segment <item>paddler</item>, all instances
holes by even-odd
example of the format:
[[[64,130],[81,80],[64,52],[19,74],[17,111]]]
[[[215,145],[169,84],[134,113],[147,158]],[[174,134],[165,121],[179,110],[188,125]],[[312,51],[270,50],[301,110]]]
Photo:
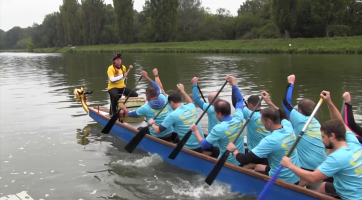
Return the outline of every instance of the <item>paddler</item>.
[[[224,100],[218,99],[214,104],[215,116],[221,123],[215,125],[212,129],[204,140],[203,134],[198,131],[198,127],[194,124],[189,128],[194,132],[196,136],[198,141],[203,149],[207,149],[211,148],[215,144],[219,145],[220,150],[219,159],[226,150],[227,145],[237,136],[242,127],[244,119],[243,112],[243,97],[240,92],[236,81],[235,77],[227,76],[226,78],[232,87],[233,93],[234,91],[237,98],[236,108],[235,112],[233,116],[231,116],[231,107],[230,103]],[[241,152],[245,153],[244,142],[244,135],[241,135],[236,142],[236,148]],[[230,164],[239,165],[241,164],[230,154],[227,160]]]
[[[160,113],[156,119],[156,125],[159,125],[166,118],[169,113],[168,109],[166,107],[161,111],[161,110],[167,102],[167,98],[162,94],[159,86],[153,81],[149,78],[146,71],[141,71],[141,75],[148,81],[149,81],[150,85],[146,90],[146,98],[148,103],[143,105],[135,110],[129,111],[123,103],[120,108],[125,112],[126,112],[129,117],[136,117],[145,116],[147,121],[156,116],[158,112],[162,112]],[[155,137],[157,137],[167,141],[178,142],[178,138],[176,133],[173,133],[173,128],[171,127],[161,133],[157,133],[149,126],[148,133]],[[143,128],[144,127],[140,127],[139,130]]]
[[[154,119],[149,119],[149,124],[157,134],[161,133],[173,127],[175,132],[177,133],[181,140],[184,135],[189,131],[191,125],[196,122],[197,118],[196,106],[192,102],[191,98],[187,100],[189,102],[183,105],[181,95],[177,92],[171,92],[168,97],[168,101],[171,107],[174,111],[168,114],[168,116],[164,119],[162,123],[158,125],[156,124]],[[184,147],[191,150],[201,153],[204,151],[200,146],[194,133],[192,133],[190,137],[185,144]],[[203,133],[202,132],[201,127],[202,126],[198,125],[199,132]],[[179,88],[179,83],[178,86]]]
[[[327,182],[323,182],[318,190],[319,192],[338,198],[349,200],[361,200],[362,184],[362,148],[355,136],[350,131],[348,127],[344,124],[339,112],[334,105],[331,100],[329,91],[322,91],[321,96],[327,103],[332,119],[328,121],[321,126],[322,138],[324,144],[326,148],[332,150],[332,153],[328,155],[326,159],[316,170],[312,171],[305,170],[291,163],[289,157],[283,157],[281,164],[285,167],[290,169],[301,178],[310,182],[318,182],[328,178],[329,177],[333,177],[334,179],[333,183]]]
[[[261,110],[261,116],[262,122],[267,130],[271,132],[271,133],[262,139],[259,144],[246,154],[239,152],[233,143],[229,143],[227,148],[232,154],[242,165],[246,165],[250,163],[254,163],[258,162],[261,158],[267,158],[269,165],[263,165],[259,164],[255,167],[254,171],[260,172],[266,175],[273,176],[276,172],[284,155],[286,155],[291,148],[296,139],[292,125],[286,118],[283,112],[278,108],[268,99],[269,95],[265,91],[261,94],[266,103],[268,103],[269,107]],[[279,174],[278,179],[294,184],[298,185],[300,178],[289,169],[283,168]],[[291,156],[291,162],[299,167],[299,161],[297,153],[294,150]]]
[[[311,171],[313,171],[326,159],[326,155],[324,145],[322,140],[319,121],[315,118],[313,118],[306,130],[305,134],[304,134],[299,142],[296,147],[298,156],[300,161],[300,166],[304,169]],[[294,128],[294,133],[299,134],[312,113],[315,106],[315,102],[309,99],[305,98],[301,99],[298,103],[297,109],[294,109],[291,102],[292,96],[295,80],[295,76],[294,74],[287,77],[288,84],[286,88],[285,94],[282,102],[284,109]],[[307,181],[301,180],[299,186],[306,186],[308,189],[317,190],[321,183],[321,181],[314,184],[307,184]]]

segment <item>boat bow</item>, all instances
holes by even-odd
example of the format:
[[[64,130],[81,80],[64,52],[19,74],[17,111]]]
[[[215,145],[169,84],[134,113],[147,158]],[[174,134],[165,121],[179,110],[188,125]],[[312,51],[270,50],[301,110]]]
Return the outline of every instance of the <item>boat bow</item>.
[[[86,113],[88,114],[89,112],[88,105],[86,103],[86,95],[94,93],[92,92],[94,91],[87,92],[89,91],[84,91],[83,87],[79,88],[81,89],[75,88],[73,93],[75,96],[76,101],[81,101],[82,106]]]

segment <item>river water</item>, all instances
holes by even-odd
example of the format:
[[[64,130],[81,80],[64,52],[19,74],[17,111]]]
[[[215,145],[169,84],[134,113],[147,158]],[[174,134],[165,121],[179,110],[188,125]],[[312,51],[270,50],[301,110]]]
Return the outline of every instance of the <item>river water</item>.
[[[112,55],[106,54],[41,54],[19,53],[0,53],[1,104],[0,111],[1,147],[0,196],[18,193],[24,190],[35,199],[191,199],[254,199],[230,191],[230,186],[216,182],[210,187],[204,183],[205,176],[181,169],[165,162],[157,155],[151,155],[138,149],[131,155],[122,148],[127,144],[112,134],[101,135],[102,127],[86,115],[79,102],[75,102],[72,89],[82,87],[94,91],[88,98],[89,104],[109,108],[109,97],[107,91],[107,68],[110,64]],[[228,74],[236,76],[243,95],[259,94],[266,89],[277,106],[281,106],[281,101],[287,84],[286,77],[292,73],[296,74],[296,82],[293,97],[293,104],[303,97],[318,101],[321,90],[330,90],[336,107],[341,107],[343,91],[351,92],[356,121],[362,125],[362,75],[362,55],[294,55],[280,54],[276,55],[254,54],[123,54],[123,60],[126,65],[133,64],[134,68],[130,73],[127,87],[133,88],[143,97],[148,83],[144,81],[135,87],[135,81],[141,70],[146,70],[153,79],[152,69],[157,67],[165,90],[176,89],[176,83],[184,83],[187,92],[191,95],[191,80],[194,75],[200,77],[199,84],[205,96],[210,92],[219,90]],[[317,116],[321,123],[329,119],[328,107],[323,105]],[[226,86],[219,96],[231,102],[231,86]],[[200,122],[206,132],[207,126],[207,117]]]

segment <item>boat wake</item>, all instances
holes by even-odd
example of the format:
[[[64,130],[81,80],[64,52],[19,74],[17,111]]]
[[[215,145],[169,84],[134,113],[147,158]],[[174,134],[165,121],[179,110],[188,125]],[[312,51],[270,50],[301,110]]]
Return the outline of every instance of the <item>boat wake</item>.
[[[148,183],[146,187],[147,190],[153,193],[161,194],[163,198],[168,199],[220,199],[221,196],[223,200],[224,199],[234,199],[241,196],[237,193],[231,192],[230,186],[226,184],[215,183],[211,186],[208,186],[204,181],[205,177],[200,175],[196,175],[192,180],[185,180],[179,177],[175,177],[171,180],[165,180],[164,181],[165,177],[161,178],[156,177],[155,175],[153,179],[148,178],[144,180]]]
[[[112,164],[118,164],[122,166],[128,167],[129,166],[143,168],[143,167],[147,167],[159,164],[159,163],[163,162],[163,159],[157,154],[150,154],[149,156],[145,156],[139,159],[138,159],[133,156],[125,159],[126,160],[119,160]]]

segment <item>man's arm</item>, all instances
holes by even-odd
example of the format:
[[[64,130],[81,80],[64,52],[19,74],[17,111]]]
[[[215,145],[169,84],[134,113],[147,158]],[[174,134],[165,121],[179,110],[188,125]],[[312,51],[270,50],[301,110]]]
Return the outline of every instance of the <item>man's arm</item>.
[[[349,131],[350,131],[349,127],[345,124],[341,115],[339,111],[335,106],[332,101],[330,96],[330,92],[328,91],[322,91],[322,93],[320,95],[323,99],[327,103],[330,114],[331,119],[336,119],[341,120],[344,124],[348,132]]]
[[[184,89],[184,85],[180,83],[178,84],[177,85],[178,89],[184,96],[188,104],[189,103],[193,103],[192,99],[191,99],[187,93],[186,93]]]
[[[165,92],[161,81],[159,77],[158,70],[159,69],[155,68],[153,69],[153,73],[155,77],[155,81],[159,87],[163,95],[167,96],[166,92]]]
[[[315,183],[321,180],[328,178],[327,176],[326,176],[317,169],[314,171],[313,172],[302,169],[301,168],[296,166],[293,164],[289,167],[296,175],[302,179],[303,179],[311,183]]]
[[[198,126],[199,125],[194,124],[192,126],[191,124],[190,130],[194,132],[197,139],[202,149],[210,149],[212,146],[212,144],[207,141],[207,140],[202,137],[199,131]]]
[[[362,137],[362,127],[356,124],[353,113],[352,108],[351,97],[349,92],[345,92],[343,95],[343,97],[345,101],[345,121],[346,124],[353,132],[361,137]]]
[[[155,124],[155,120],[154,119],[150,119],[148,122],[148,123],[153,129],[157,134],[159,134],[164,131],[168,128],[171,127],[174,122],[173,119],[174,119],[172,115],[173,114],[168,114],[167,116],[159,126]]]
[[[237,150],[235,145],[233,143],[229,143],[228,147],[227,145],[227,150],[234,153],[233,154],[233,155],[240,164],[242,166],[252,163],[257,163],[259,162],[261,158],[260,158],[253,153],[254,152],[249,152],[245,154],[241,153]]]
[[[291,75],[287,77],[288,81],[288,84],[285,93],[282,103],[283,106],[286,113],[289,118],[290,116],[290,114],[293,109],[293,106],[291,102],[292,94],[294,86],[295,80],[295,75]]]
[[[191,81],[193,85],[192,94],[192,99],[195,103],[196,105],[202,109],[203,109],[204,104],[205,102],[201,100],[198,92],[197,81],[198,83],[198,78],[196,77],[194,77]]]
[[[236,102],[235,109],[239,108],[239,109],[243,110],[244,106],[243,97],[237,85],[237,82],[235,77],[227,76],[226,79],[231,85],[232,87],[232,96],[233,94],[236,98]]]

